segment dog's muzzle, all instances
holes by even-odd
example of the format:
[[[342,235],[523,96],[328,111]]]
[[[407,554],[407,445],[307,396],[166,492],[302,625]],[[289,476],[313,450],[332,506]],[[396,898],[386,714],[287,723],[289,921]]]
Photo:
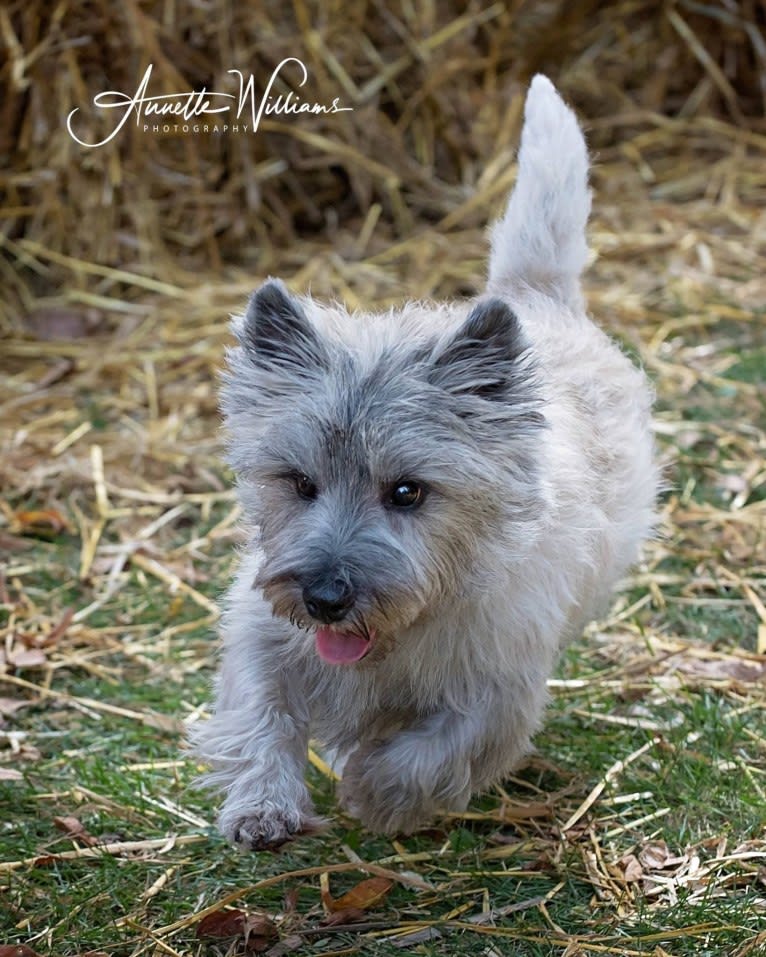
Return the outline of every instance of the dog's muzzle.
[[[329,582],[316,582],[303,588],[302,595],[304,606],[311,617],[325,624],[335,623],[345,618],[354,607],[356,596],[350,583],[343,579],[335,579]]]

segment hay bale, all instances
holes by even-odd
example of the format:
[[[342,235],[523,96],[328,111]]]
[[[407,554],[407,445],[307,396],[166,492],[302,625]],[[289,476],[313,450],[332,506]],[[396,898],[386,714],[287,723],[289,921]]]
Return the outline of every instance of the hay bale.
[[[636,130],[656,130],[662,116],[722,118],[746,128],[763,115],[766,92],[763,6],[754,0],[717,6],[684,1],[670,7],[658,0],[521,3],[371,4],[362,0],[328,5],[304,0],[233,5],[219,0],[191,4],[86,2],[61,6],[39,0],[16,0],[0,9],[0,35],[6,54],[0,77],[0,189],[5,197],[2,276],[8,288],[4,317],[28,310],[30,301],[63,285],[93,291],[94,275],[81,264],[100,264],[187,287],[200,275],[238,264],[261,276],[271,272],[295,243],[319,236],[349,260],[380,250],[430,224],[452,225],[458,208],[462,225],[481,226],[504,188],[518,131],[523,90],[534,71],[545,70],[592,123],[591,142],[602,151]],[[114,127],[113,115],[95,117],[91,99],[102,90],[134,92],[149,63],[153,65],[149,95],[196,90],[236,91],[236,78],[227,72],[236,67],[262,84],[285,57],[301,58],[309,72],[305,98],[331,104],[336,97],[353,112],[268,118],[256,134],[151,133],[130,122],[108,144],[91,150],[76,145],[63,121],[77,107],[77,135],[95,143]],[[294,63],[274,88],[283,94],[298,78]],[[111,279],[110,295],[121,292]]]

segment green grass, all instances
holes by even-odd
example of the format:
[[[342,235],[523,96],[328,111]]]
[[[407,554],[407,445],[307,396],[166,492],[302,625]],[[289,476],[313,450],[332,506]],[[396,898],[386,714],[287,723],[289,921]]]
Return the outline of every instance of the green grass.
[[[649,840],[664,840],[674,855],[694,846],[706,861],[715,853],[712,845],[725,839],[730,852],[745,840],[758,840],[766,826],[764,755],[743,730],[766,731],[762,710],[743,711],[737,700],[708,688],[669,691],[644,685],[640,692],[611,694],[598,687],[597,678],[605,663],[586,643],[570,649],[560,667],[560,677],[596,679],[591,688],[557,695],[537,744],[540,754],[507,789],[519,803],[553,796],[550,818],[505,825],[486,819],[447,822],[435,831],[402,839],[400,847],[425,858],[391,868],[412,871],[435,886],[432,893],[397,885],[369,919],[396,927],[412,920],[439,922],[458,904],[470,904],[468,915],[480,912],[487,898],[495,909],[552,893],[545,919],[536,906],[496,922],[494,937],[459,928],[414,950],[421,954],[481,954],[490,943],[502,954],[558,955],[565,945],[553,924],[568,934],[615,953],[655,954],[658,945],[677,957],[728,954],[757,934],[765,913],[755,867],[729,868],[734,892],[719,896],[713,881],[709,897],[680,890],[677,903],[652,903],[637,893],[624,916],[618,917],[619,898],[598,899],[585,859],[596,844],[612,864]],[[4,885],[0,940],[30,944],[35,950],[69,956],[96,949],[113,955],[153,952],[148,935],[269,876],[348,860],[344,845],[371,863],[397,853],[389,841],[371,836],[336,811],[330,782],[313,770],[309,776],[318,806],[335,820],[327,836],[297,842],[280,854],[244,855],[226,845],[212,829],[188,822],[181,813],[212,822],[214,811],[210,798],[192,787],[195,767],[181,756],[178,736],[107,714],[98,717],[53,701],[20,711],[12,726],[41,752],[33,762],[13,764],[25,770],[25,780],[0,786],[0,806],[7,809],[0,832],[0,860],[38,859],[0,877]],[[178,716],[205,697],[208,673],[187,673],[179,684],[159,677],[154,663],[124,662],[116,687],[70,666],[57,673],[56,687],[77,699],[102,699],[136,711]],[[639,728],[604,723],[599,716],[629,718],[643,698],[650,703],[652,721],[669,725],[659,743],[622,773],[566,841],[558,829],[610,765],[640,748],[653,734]],[[315,932],[323,914],[318,877],[290,878],[271,888],[244,894],[239,905],[276,915],[285,913],[285,891],[298,891],[296,908],[284,926]],[[74,816],[91,836],[106,841],[163,841],[133,855],[60,860],[76,844],[55,819]],[[383,938],[329,930],[324,934],[307,933],[302,952],[316,954],[345,950],[384,955],[403,953]],[[174,953],[225,953],[229,941],[197,941],[194,924],[162,938]],[[700,606],[688,620],[688,630],[699,635],[703,624],[723,642],[725,619]],[[209,635],[192,631],[171,651],[170,664],[181,668],[185,651],[205,647]],[[134,586],[140,621],[162,611],[161,593],[139,594]],[[336,897],[365,875],[352,872],[329,878]],[[497,795],[478,798],[472,810],[485,815],[498,807]],[[668,809],[649,826],[631,827],[631,822]],[[738,615],[730,616],[728,636],[736,644]],[[197,841],[172,847],[171,837],[192,835]],[[103,667],[119,667],[119,656],[99,659]],[[166,881],[151,897],[146,894],[160,879]],[[621,795],[641,795],[620,804]],[[646,613],[647,627],[658,612]]]

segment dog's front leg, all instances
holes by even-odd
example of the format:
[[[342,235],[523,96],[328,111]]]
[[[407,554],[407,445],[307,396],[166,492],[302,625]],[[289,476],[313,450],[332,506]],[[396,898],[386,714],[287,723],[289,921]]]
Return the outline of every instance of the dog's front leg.
[[[474,702],[459,710],[447,709],[432,714],[385,740],[363,743],[347,760],[340,789],[340,798],[346,809],[372,830],[388,833],[408,833],[427,823],[441,810],[464,811],[472,794],[499,779],[519,761],[529,747],[530,737],[539,722],[545,700],[545,684],[543,679],[535,689],[528,685],[509,691],[489,690],[482,700]]]
[[[315,814],[304,778],[308,739],[308,718],[297,688],[291,687],[285,673],[274,670],[273,663],[251,641],[250,646],[228,644],[218,682],[214,716],[191,734],[195,752],[213,768],[203,779],[203,783],[224,792],[225,798],[218,819],[219,830],[231,841],[253,850],[277,847],[298,834],[316,831],[324,822]]]

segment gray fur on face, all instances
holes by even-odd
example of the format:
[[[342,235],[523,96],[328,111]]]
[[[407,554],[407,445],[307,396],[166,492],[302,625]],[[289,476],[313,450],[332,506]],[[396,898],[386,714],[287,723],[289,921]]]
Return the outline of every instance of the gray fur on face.
[[[299,624],[312,625],[300,598],[306,586],[340,580],[348,583],[356,598],[351,626],[384,635],[413,622],[426,606],[432,608],[481,573],[481,544],[493,528],[506,528],[512,539],[514,525],[525,526],[540,512],[533,438],[544,425],[532,361],[515,315],[500,299],[479,303],[448,341],[415,346],[405,342],[361,363],[340,343],[321,342],[299,305],[280,284],[271,281],[254,294],[240,333],[241,349],[230,358],[232,369],[224,406],[239,419],[232,437],[231,460],[241,479],[242,494],[266,558],[256,580],[277,614]],[[404,481],[416,481],[425,491],[423,505],[406,514],[385,504],[391,488]],[[316,499],[308,502],[296,494],[296,479],[305,476],[317,489]],[[498,499],[498,483],[513,493],[508,499]]]
[[[574,117],[544,77],[535,77],[527,102],[518,177],[506,214],[493,230],[487,293],[474,303],[409,303],[390,313],[358,315],[291,295],[280,281],[270,280],[257,291],[234,328],[239,344],[230,352],[222,399],[229,435],[229,454],[251,535],[223,617],[224,648],[213,717],[192,729],[196,752],[212,766],[205,781],[225,794],[218,825],[226,836],[245,847],[269,848],[321,826],[303,778],[310,734],[332,750],[342,771],[340,798],[347,809],[371,828],[390,833],[415,830],[443,809],[462,811],[473,794],[498,780],[519,762],[543,716],[547,683],[560,648],[605,608],[613,586],[637,557],[639,544],[652,528],[657,481],[650,424],[651,394],[642,373],[591,323],[584,311],[579,276],[586,257],[585,225],[590,204],[585,144]]]

